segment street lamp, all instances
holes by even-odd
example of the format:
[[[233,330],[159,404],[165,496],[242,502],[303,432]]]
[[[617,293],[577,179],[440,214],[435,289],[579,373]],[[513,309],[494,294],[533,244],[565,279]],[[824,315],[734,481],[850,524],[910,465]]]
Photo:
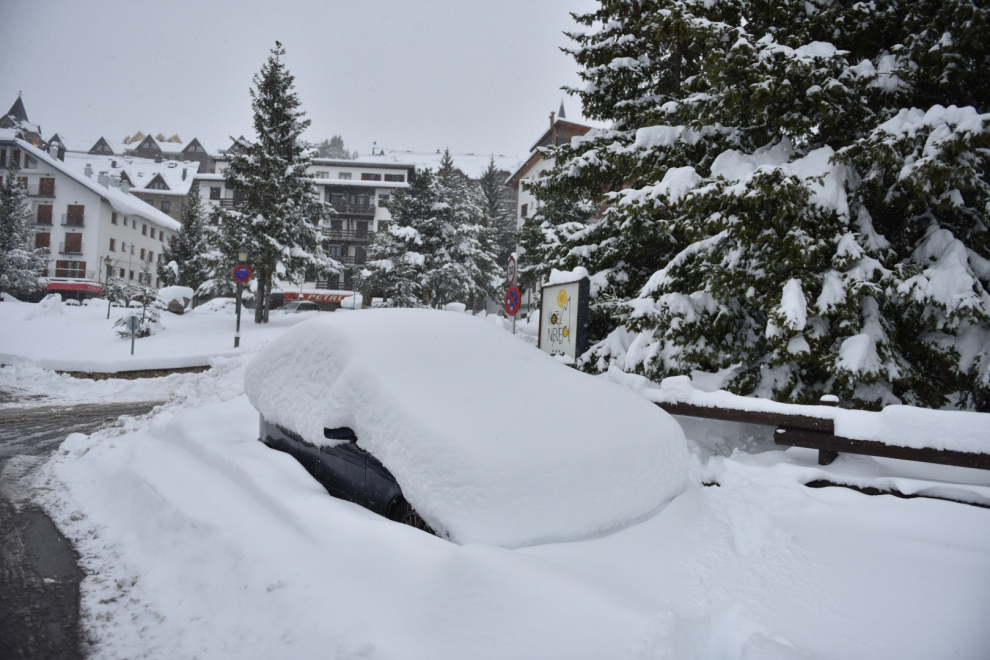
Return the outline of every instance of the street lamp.
[[[237,284],[236,309],[236,328],[234,342],[234,347],[238,349],[240,341],[240,329],[242,298],[242,293],[243,285],[239,278]],[[243,265],[248,260],[249,254],[248,248],[242,244],[237,251],[237,259],[239,265]]]
[[[111,276],[112,259],[108,254],[103,261],[106,268],[106,285],[108,302],[108,306],[107,319],[111,318],[110,317],[110,310],[111,304],[109,288],[109,284]]]

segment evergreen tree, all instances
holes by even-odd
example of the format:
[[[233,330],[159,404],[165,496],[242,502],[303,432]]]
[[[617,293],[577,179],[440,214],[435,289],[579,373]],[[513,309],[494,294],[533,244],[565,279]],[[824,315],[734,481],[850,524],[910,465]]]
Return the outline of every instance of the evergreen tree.
[[[595,13],[575,17],[594,31],[571,35],[587,87],[572,91],[582,98],[586,116],[613,123],[553,152],[558,164],[540,189],[557,197],[601,201],[608,207],[599,219],[562,242],[561,255],[587,255],[586,265],[620,302],[610,317],[615,329],[584,358],[585,369],[600,370],[611,364],[658,379],[695,370],[726,370],[728,390],[809,403],[830,392],[868,408],[898,402],[935,407],[949,405],[990,409],[990,245],[987,228],[989,149],[990,53],[986,45],[988,10],[965,1],[856,3],[816,1],[607,0]]]
[[[158,275],[166,286],[178,285],[191,287],[196,291],[208,278],[208,269],[204,257],[211,251],[209,240],[213,233],[207,225],[206,214],[200,195],[199,182],[194,180],[186,197],[182,220],[182,225],[175,239],[168,243],[162,253],[162,261],[157,268]]]
[[[408,189],[395,194],[389,204],[393,222],[388,232],[378,232],[369,248],[369,261],[363,273],[362,289],[368,295],[380,295],[391,298],[396,306],[411,305],[412,297],[418,295],[418,304],[438,307],[453,301],[471,301],[491,294],[495,270],[493,233],[485,223],[485,213],[478,193],[454,166],[450,153],[446,152],[436,174],[428,169],[418,170]]]
[[[318,158],[325,158],[345,160],[352,160],[358,157],[357,151],[349,152],[345,146],[341,135],[335,135],[328,140],[325,139],[321,142],[312,146],[316,150]]]
[[[507,208],[503,196],[507,188],[505,173],[497,169],[493,155],[489,164],[479,179],[480,188],[484,199],[489,225],[494,231],[497,251],[495,259],[498,267],[505,267],[511,254],[516,251],[516,222],[514,210]]]
[[[126,301],[128,308],[131,300],[138,300],[141,304],[140,313],[134,312],[126,313],[115,322],[114,326],[118,328],[117,333],[121,338],[130,338],[131,334],[126,325],[128,317],[137,316],[140,320],[139,328],[135,334],[135,338],[142,338],[150,336],[162,329],[160,318],[160,311],[163,306],[157,296],[157,290],[151,286],[152,270],[152,264],[145,260],[141,266],[141,273],[137,283],[128,284],[116,287],[113,295],[119,299]]]
[[[30,246],[34,241],[30,207],[27,200],[25,188],[17,181],[18,167],[13,163],[7,170],[7,174],[0,186],[0,290],[16,295],[30,293],[39,290],[45,281],[43,275],[48,263],[48,251],[44,249],[35,249]]]
[[[326,256],[320,243],[319,225],[328,213],[307,173],[311,159],[299,137],[311,122],[302,118],[305,113],[299,110],[300,103],[294,90],[294,79],[282,61],[286,51],[279,43],[255,79],[251,93],[257,139],[245,147],[245,151],[234,155],[226,172],[226,186],[243,193],[243,203],[236,211],[222,211],[216,248],[210,256],[211,277],[203,290],[217,290],[224,278],[229,279],[238,248],[243,245],[248,249],[253,276],[252,286],[256,294],[255,323],[267,322],[272,289],[276,277],[291,280],[313,273],[324,275],[340,273],[340,264]]]

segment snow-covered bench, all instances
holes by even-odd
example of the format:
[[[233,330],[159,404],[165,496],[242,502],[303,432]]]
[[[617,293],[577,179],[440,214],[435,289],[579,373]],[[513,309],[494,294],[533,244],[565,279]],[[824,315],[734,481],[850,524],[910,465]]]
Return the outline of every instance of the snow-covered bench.
[[[641,377],[610,370],[609,378],[634,389],[671,414],[775,426],[775,444],[815,449],[819,451],[818,464],[828,465],[842,452],[990,470],[990,414],[961,411],[943,411],[896,405],[877,412],[841,409],[833,406],[839,401],[833,397],[825,397],[822,405],[798,405],[740,396],[724,391],[704,392],[695,388],[687,376],[665,379],[659,386]]]

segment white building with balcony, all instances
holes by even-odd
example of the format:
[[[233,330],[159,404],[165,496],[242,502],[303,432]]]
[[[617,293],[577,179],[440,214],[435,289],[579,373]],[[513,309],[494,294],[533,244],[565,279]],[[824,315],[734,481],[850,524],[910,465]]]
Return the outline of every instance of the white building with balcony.
[[[356,273],[365,264],[367,257],[367,246],[376,232],[386,229],[391,218],[387,205],[392,194],[408,187],[415,170],[415,165],[398,163],[365,163],[353,160],[337,160],[315,158],[308,170],[322,199],[334,209],[335,214],[320,227],[323,237],[323,245],[328,254],[346,267],[343,273],[328,280],[301,282],[286,289],[286,300],[302,298],[332,305],[353,294]],[[204,202],[214,207],[236,209],[242,201],[238,191],[227,188],[224,178],[229,159],[217,158],[215,174],[200,174],[196,175]]]
[[[46,291],[61,293],[63,297],[84,298],[102,294],[109,273],[123,281],[160,286],[156,273],[156,267],[166,243],[179,231],[180,223],[131,194],[127,183],[105,172],[94,171],[91,164],[82,165],[79,169],[57,157],[57,149],[53,146],[51,154],[17,137],[13,129],[0,129],[0,170],[6,177],[8,165],[15,162],[20,169],[16,175],[27,190],[35,230],[33,248],[48,248],[52,258],[45,274],[49,281]],[[108,257],[111,266],[103,266]]]

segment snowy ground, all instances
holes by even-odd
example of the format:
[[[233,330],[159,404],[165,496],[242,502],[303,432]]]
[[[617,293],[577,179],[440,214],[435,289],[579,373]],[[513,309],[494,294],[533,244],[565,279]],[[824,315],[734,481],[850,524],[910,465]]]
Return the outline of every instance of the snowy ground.
[[[89,436],[74,434],[36,475],[35,494],[76,547],[88,576],[83,583],[83,617],[94,657],[107,658],[748,658],[986,658],[990,642],[990,509],[937,500],[870,496],[842,488],[810,489],[801,484],[821,478],[932,494],[962,492],[990,502],[990,473],[845,455],[828,467],[817,466],[814,452],[799,449],[746,453],[733,447],[767,448],[736,424],[683,422],[691,451],[687,490],[646,520],[605,537],[509,550],[488,545],[457,545],[391,522],[326,494],[293,459],[257,443],[257,415],[243,393],[245,367],[264,342],[307,316],[274,319],[265,329],[246,322],[242,352],[231,355],[232,316],[224,311],[165,318],[165,332],[137,343],[138,356],[217,355],[209,372],[138,381],[81,381],[38,368],[38,358],[113,362],[128,358],[129,344],[115,338],[103,310],[69,307],[51,318],[24,320],[20,306],[0,304],[0,353],[13,354],[18,364],[0,369],[0,389],[17,389],[64,401],[158,399],[170,401],[149,415]]]

